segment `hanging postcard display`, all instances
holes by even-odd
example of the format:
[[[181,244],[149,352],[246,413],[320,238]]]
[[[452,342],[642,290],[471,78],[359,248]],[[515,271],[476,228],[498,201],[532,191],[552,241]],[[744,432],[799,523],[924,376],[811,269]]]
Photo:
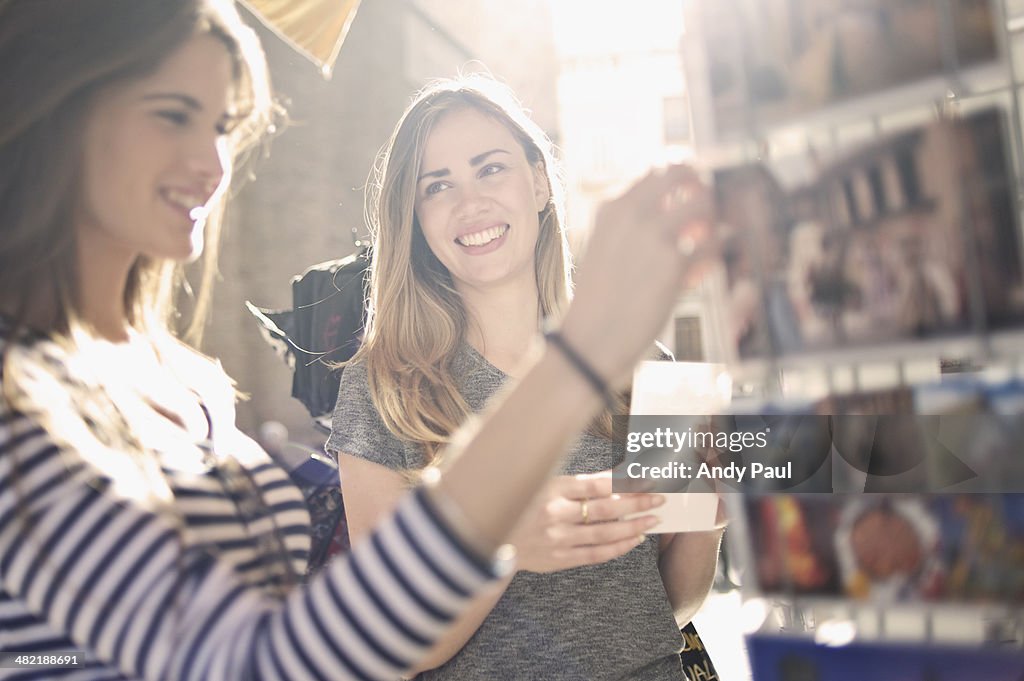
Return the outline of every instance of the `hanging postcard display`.
[[[707,46],[705,68],[716,132],[721,136],[749,133],[752,121],[765,127],[820,109],[932,77],[994,61],[998,56],[995,14],[988,0],[718,0],[699,4],[699,29]]]
[[[715,179],[726,276],[728,324],[736,354],[740,359],[891,342],[939,338],[1013,326],[1024,318],[1021,252],[1002,111],[988,108],[960,119],[939,121],[846,150],[828,160],[809,150],[803,156],[769,160],[717,170]]]

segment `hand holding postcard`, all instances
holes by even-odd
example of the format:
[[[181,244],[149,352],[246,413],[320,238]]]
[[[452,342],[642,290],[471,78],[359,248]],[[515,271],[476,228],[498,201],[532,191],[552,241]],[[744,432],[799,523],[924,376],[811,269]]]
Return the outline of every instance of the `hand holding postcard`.
[[[690,423],[719,411],[729,402],[732,387],[730,377],[722,364],[650,361],[641,363],[634,374],[631,417],[638,416],[666,415],[666,421]],[[681,491],[677,480],[645,479],[639,483],[649,485],[646,490],[665,493],[666,504],[647,513],[658,517],[662,521],[648,533],[668,533],[713,530],[719,522],[719,498],[711,481],[690,480],[685,491]],[[668,448],[653,457],[666,466],[679,463],[681,453]],[[625,490],[637,482],[620,465],[614,472],[615,481]]]

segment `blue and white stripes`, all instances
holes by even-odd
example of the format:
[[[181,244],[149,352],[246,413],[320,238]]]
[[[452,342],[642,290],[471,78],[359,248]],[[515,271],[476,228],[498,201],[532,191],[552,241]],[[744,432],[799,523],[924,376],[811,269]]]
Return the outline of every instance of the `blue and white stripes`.
[[[260,583],[256,549],[212,476],[167,474],[184,529],[170,518],[114,493],[115,484],[73,453],[56,446],[46,432],[31,420],[0,405],[0,651],[36,652],[81,650],[87,665],[76,669],[0,669],[0,679],[144,679],[395,679],[423,654],[475,595],[495,577],[491,567],[475,558],[443,523],[423,490],[408,495],[375,533],[282,600],[267,596]],[[285,472],[266,460],[249,469],[280,529],[294,566],[302,568],[308,553],[308,521],[299,492],[290,485]]]

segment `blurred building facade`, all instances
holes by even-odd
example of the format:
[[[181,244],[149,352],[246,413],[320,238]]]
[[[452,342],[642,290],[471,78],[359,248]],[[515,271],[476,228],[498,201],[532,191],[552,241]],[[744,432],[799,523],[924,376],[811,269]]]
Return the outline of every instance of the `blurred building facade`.
[[[627,10],[617,3],[595,3],[582,0],[551,0],[552,15],[559,68],[558,99],[562,159],[569,182],[569,225],[576,227],[590,225],[595,206],[629,180],[637,178],[653,164],[686,159],[693,155],[689,103],[680,49],[685,32],[682,1],[678,0],[647,0],[631,3]]]

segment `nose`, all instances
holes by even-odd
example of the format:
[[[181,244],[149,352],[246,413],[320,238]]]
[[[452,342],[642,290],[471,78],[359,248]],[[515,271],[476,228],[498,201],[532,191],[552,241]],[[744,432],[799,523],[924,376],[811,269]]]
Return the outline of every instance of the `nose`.
[[[189,171],[207,194],[212,194],[230,177],[231,161],[231,155],[227,138],[222,135],[203,134],[195,143],[189,151]]]
[[[458,202],[455,208],[456,217],[461,220],[470,220],[484,213],[489,205],[489,197],[471,183],[469,183],[459,188]]]

